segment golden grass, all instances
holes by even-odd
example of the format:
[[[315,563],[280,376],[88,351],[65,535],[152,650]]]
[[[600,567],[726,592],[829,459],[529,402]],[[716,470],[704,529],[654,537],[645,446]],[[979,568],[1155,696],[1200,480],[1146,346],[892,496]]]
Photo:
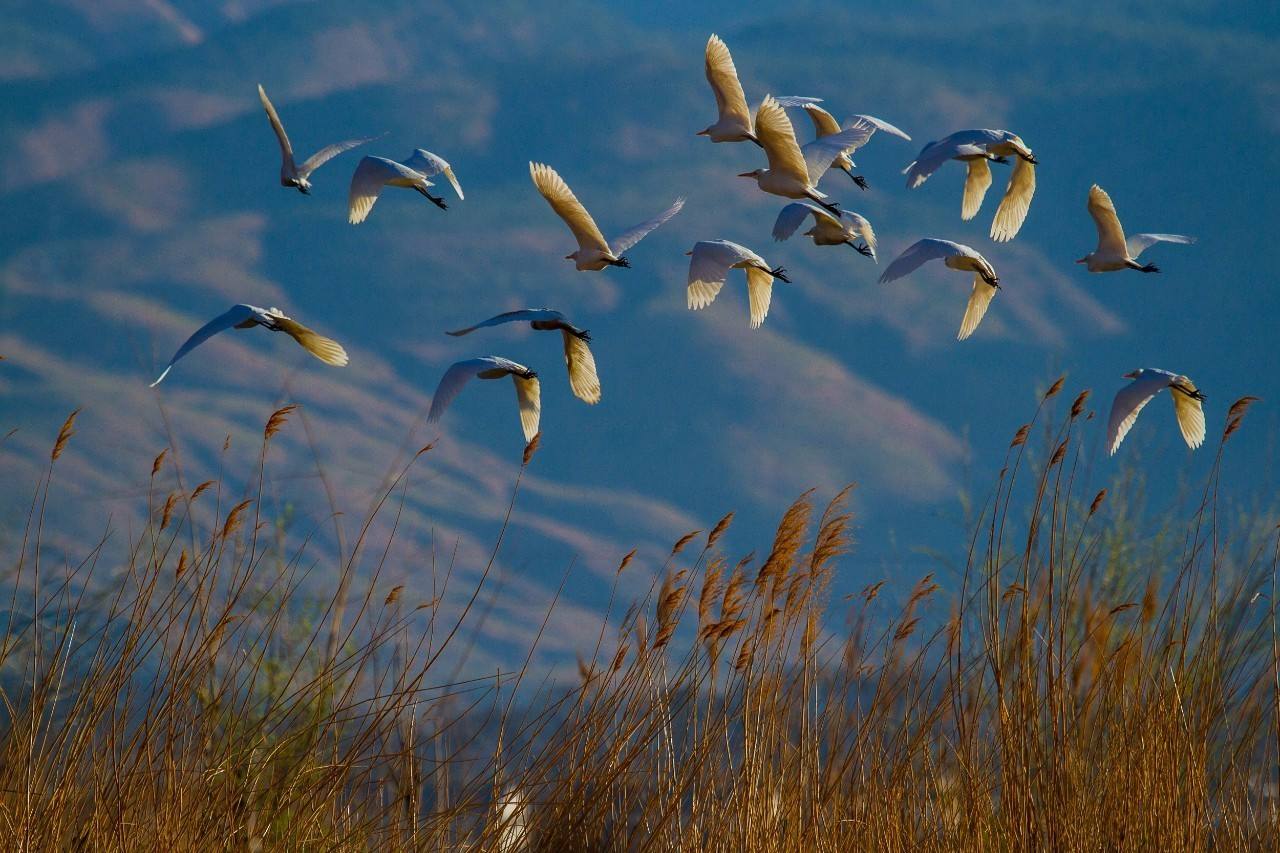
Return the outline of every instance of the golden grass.
[[[624,607],[611,597],[594,649],[583,649],[577,684],[536,683],[528,669],[464,682],[441,662],[470,624],[478,587],[460,618],[380,580],[382,565],[355,572],[372,516],[338,569],[337,591],[326,601],[306,596],[309,562],[271,547],[257,496],[226,506],[218,482],[148,498],[149,523],[118,570],[100,566],[101,547],[56,573],[42,562],[42,524],[58,457],[72,445],[74,413],[61,430],[17,553],[8,556],[9,616],[0,647],[0,830],[8,849],[956,850],[1278,849],[1276,542],[1232,541],[1218,515],[1217,463],[1198,512],[1177,526],[1181,547],[1141,560],[1140,531],[1105,519],[1119,487],[1076,495],[1084,393],[1036,451],[1028,438],[1043,412],[1016,433],[960,574],[883,580],[833,605],[828,594],[840,561],[853,547],[847,490],[820,506],[808,492],[785,511],[763,562],[720,552],[734,516],[678,540],[645,597]],[[286,405],[267,422],[260,459],[293,413]],[[193,503],[208,491],[215,516],[200,526],[193,521]],[[1251,402],[1231,408],[1217,458]],[[385,505],[413,465],[430,463],[425,447],[386,491]],[[153,484],[166,463],[162,452],[151,467]]]

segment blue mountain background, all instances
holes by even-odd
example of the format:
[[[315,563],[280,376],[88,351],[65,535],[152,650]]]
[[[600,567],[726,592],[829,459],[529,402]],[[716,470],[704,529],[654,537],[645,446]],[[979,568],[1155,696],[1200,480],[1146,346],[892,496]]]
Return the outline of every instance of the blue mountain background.
[[[645,590],[676,537],[737,511],[729,541],[736,550],[767,549],[780,510],[808,487],[824,497],[853,482],[858,549],[840,568],[837,595],[886,577],[905,590],[922,574],[963,566],[974,509],[988,497],[1011,437],[1058,374],[1069,378],[1058,412],[1086,387],[1095,416],[1081,452],[1081,491],[1141,481],[1144,507],[1156,515],[1195,499],[1230,401],[1249,393],[1265,399],[1228,454],[1224,476],[1245,501],[1275,494],[1277,261],[1275,179],[1280,169],[1280,12],[1258,4],[1188,2],[961,3],[498,3],[61,0],[5,3],[0,48],[0,199],[0,434],[0,543],[17,541],[55,431],[72,408],[83,407],[73,445],[60,464],[47,538],[75,561],[109,528],[114,546],[124,548],[140,527],[152,458],[171,446],[163,489],[225,477],[223,508],[254,479],[262,423],[277,406],[297,401],[304,412],[272,446],[263,515],[286,520],[291,548],[309,536],[319,582],[334,575],[332,512],[351,537],[398,465],[431,441],[402,490],[404,517],[384,570],[386,580],[431,597],[430,566],[456,558],[458,591],[482,569],[504,514],[523,448],[511,390],[469,387],[438,426],[423,423],[434,385],[451,361],[492,352],[531,365],[543,375],[543,435],[504,543],[484,663],[523,647],[562,579],[566,585],[545,654],[564,657],[593,640],[618,560],[639,547],[623,593]],[[908,131],[911,144],[880,133],[854,156],[872,188],[864,193],[833,171],[822,188],[872,221],[880,239],[880,266],[845,249],[770,238],[781,202],[736,175],[764,162],[752,144],[714,145],[693,134],[714,120],[714,102],[703,76],[703,44],[713,30],[729,43],[750,102],[768,93],[818,95],[836,116],[872,113]],[[1038,155],[1038,191],[1016,240],[994,245],[986,237],[1006,170],[976,220],[959,220],[962,168],[951,163],[910,193],[899,172],[927,141],[966,127],[1010,128]],[[687,196],[685,210],[629,253],[634,267],[580,274],[564,259],[573,240],[530,184],[528,160],[554,165],[610,234]],[[762,330],[750,330],[740,280],[703,312],[685,310],[686,251],[699,239],[740,241],[789,270]],[[1180,441],[1168,402],[1153,402],[1114,460],[1101,447],[1109,399],[1137,366],[1186,372],[1208,394],[1209,447],[1191,454]],[[448,158],[468,195],[443,213],[412,192],[387,191],[363,226],[346,224],[346,183],[363,153],[402,158],[421,146]],[[348,347],[352,365],[330,370],[281,337],[259,331],[225,334],[184,361],[158,390],[147,385],[190,331],[234,302],[274,305]],[[924,235],[970,244],[990,258],[1005,285],[973,339],[955,342],[969,280],[940,266],[887,286],[875,282],[885,263]],[[589,408],[568,393],[557,337],[504,326],[457,340],[442,333],[507,309],[552,305],[591,331],[605,398]],[[1163,275],[1090,275],[1073,263],[1097,242],[1084,202],[1092,182],[1108,189],[1128,230],[1195,234],[1199,244],[1150,249]],[[261,82],[273,98],[299,155],[349,136],[387,135],[319,169],[310,198],[278,187],[279,152],[254,91]],[[393,519],[383,513],[370,540],[388,536]]]

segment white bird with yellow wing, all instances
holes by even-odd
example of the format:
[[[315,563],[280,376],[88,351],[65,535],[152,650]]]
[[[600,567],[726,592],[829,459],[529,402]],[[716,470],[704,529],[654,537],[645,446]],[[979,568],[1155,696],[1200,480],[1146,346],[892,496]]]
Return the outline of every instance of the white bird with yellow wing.
[[[599,271],[610,265],[629,268],[630,264],[624,253],[653,231],[678,213],[686,201],[680,197],[668,208],[656,216],[627,230],[607,241],[592,217],[557,172],[548,165],[530,162],[530,173],[535,186],[557,215],[563,220],[578,242],[578,249],[564,258],[574,261],[578,271]]]
[[[589,404],[597,404],[601,398],[601,388],[593,355],[588,345],[591,339],[588,331],[577,327],[567,321],[561,312],[547,308],[527,308],[502,313],[469,327],[447,332],[450,336],[463,336],[479,329],[514,322],[528,322],[533,329],[541,331],[559,331],[562,336],[565,360],[571,389],[578,398]]]
[[[1019,231],[1027,215],[1036,186],[1035,167],[1038,161],[1031,150],[1020,137],[1006,130],[972,129],[957,132],[926,145],[914,161],[903,170],[907,177],[907,187],[912,190],[923,184],[929,176],[950,159],[967,163],[967,173],[962,202],[961,219],[968,221],[976,215],[992,182],[989,162],[1007,163],[1012,156],[1015,161],[1006,190],[994,217],[990,232],[991,239],[1000,242],[1011,240]]]
[[[540,386],[537,373],[518,363],[498,356],[485,356],[457,362],[448,368],[437,386],[428,415],[428,422],[437,422],[465,385],[473,378],[485,380],[501,379],[510,376],[514,382],[522,429],[527,444],[538,434],[541,408],[540,397]]]
[[[1096,184],[1091,187],[1088,200],[1088,210],[1095,223],[1098,235],[1098,246],[1094,251],[1075,262],[1087,265],[1088,272],[1093,273],[1132,269],[1147,273],[1159,273],[1159,268],[1153,264],[1141,264],[1136,260],[1144,250],[1157,243],[1193,244],[1195,239],[1184,235],[1153,233],[1136,234],[1126,238],[1114,206],[1109,195]]]
[[[265,309],[246,304],[237,304],[223,314],[211,320],[190,336],[175,353],[159,376],[150,386],[155,387],[164,379],[176,363],[211,337],[229,329],[247,329],[260,326],[272,331],[283,332],[294,338],[303,348],[325,363],[334,366],[345,366],[348,362],[347,354],[341,345],[331,339],[318,335],[310,329],[285,315],[278,309],[273,307]]]
[[[690,310],[699,310],[713,303],[724,284],[731,269],[743,269],[746,273],[751,328],[759,328],[767,316],[771,302],[773,279],[791,283],[783,267],[771,267],[761,256],[744,246],[725,240],[699,241],[687,254],[691,257],[687,288],[687,305]]]
[[[904,277],[929,261],[941,259],[947,268],[974,273],[972,288],[957,338],[964,341],[974,332],[986,313],[994,296],[1000,287],[999,279],[993,267],[979,252],[968,246],[936,238],[925,238],[910,246],[886,268],[878,281],[885,283]]]
[[[1123,378],[1134,380],[1118,392],[1114,400],[1108,423],[1107,440],[1108,455],[1113,455],[1133,426],[1143,408],[1162,390],[1169,389],[1178,425],[1183,438],[1189,448],[1195,449],[1201,446],[1205,438],[1206,428],[1202,404],[1205,397],[1188,377],[1159,369],[1145,368],[1126,373]]]

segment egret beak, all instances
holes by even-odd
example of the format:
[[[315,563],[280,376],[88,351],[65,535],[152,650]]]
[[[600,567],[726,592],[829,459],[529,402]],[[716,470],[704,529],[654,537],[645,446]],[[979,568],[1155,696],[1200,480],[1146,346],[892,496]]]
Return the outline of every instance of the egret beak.
[[[1129,379],[1138,379],[1140,371],[1135,371],[1130,372],[1123,375],[1122,378]]]
[[[570,254],[565,256],[564,255],[564,259],[570,260],[574,260],[574,254]]]
[[[1088,259],[1085,257],[1075,261],[1075,263],[1080,264],[1082,264],[1087,263]]]
[[[692,251],[688,251],[684,254],[687,256],[692,256],[693,254],[693,252]]]
[[[756,176],[756,172],[749,172],[747,173],[741,173],[737,175],[738,177],[751,178]]]

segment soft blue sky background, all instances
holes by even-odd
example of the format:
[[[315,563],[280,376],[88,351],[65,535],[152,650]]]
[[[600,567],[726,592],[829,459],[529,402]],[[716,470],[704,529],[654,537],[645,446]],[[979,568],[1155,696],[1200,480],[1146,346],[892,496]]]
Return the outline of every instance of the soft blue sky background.
[[[530,611],[571,566],[559,651],[572,650],[598,615],[611,569],[633,544],[641,548],[638,590],[673,539],[737,509],[732,549],[766,548],[779,512],[799,491],[858,482],[859,551],[843,565],[838,593],[887,575],[905,588],[939,563],[922,550],[963,557],[961,495],[986,495],[1009,439],[1057,373],[1068,372],[1068,393],[1092,387],[1097,415],[1083,453],[1091,489],[1110,484],[1124,465],[1143,465],[1156,511],[1207,475],[1212,451],[1186,452],[1164,400],[1147,411],[1115,462],[1101,455],[1101,424],[1123,373],[1143,365],[1187,372],[1205,391],[1212,440],[1231,401],[1248,392],[1265,398],[1226,460],[1242,495],[1274,494],[1275,362],[1280,41],[1275,9],[1264,4],[1127,2],[1061,5],[924,3],[487,4],[465,9],[424,2],[4,2],[0,55],[0,191],[7,211],[0,248],[0,428],[17,428],[0,457],[4,526],[19,523],[42,455],[69,408],[85,406],[62,488],[71,493],[58,520],[70,550],[107,524],[128,531],[155,452],[175,442],[188,486],[225,468],[233,481],[249,468],[262,421],[283,398],[301,402],[352,526],[403,449],[438,439],[438,447],[412,481],[394,573],[417,584],[432,541],[474,571],[495,531],[522,448],[509,387],[468,388],[439,429],[415,428],[446,364],[493,352],[533,365],[544,377],[544,438],[505,548],[501,630],[516,644]],[[913,134],[910,144],[880,134],[856,157],[872,188],[864,194],[833,172],[823,189],[874,221],[884,264],[919,236],[938,236],[974,245],[996,265],[1006,286],[972,340],[954,342],[968,282],[940,268],[882,288],[876,266],[847,250],[769,238],[781,202],[734,175],[763,161],[752,145],[711,144],[692,135],[715,117],[701,56],[709,31],[727,39],[752,103],[768,92],[820,95],[835,114],[875,113]],[[909,194],[898,172],[928,140],[975,125],[1019,132],[1040,158],[1036,199],[1016,241],[995,246],[985,237],[1007,170],[973,222],[958,219],[963,169],[953,163]],[[579,274],[563,259],[573,243],[527,180],[528,159],[554,164],[610,234],[687,195],[686,210],[630,253],[633,269]],[[749,330],[741,281],[704,313],[684,310],[685,249],[711,237],[741,241],[792,271],[762,331]],[[187,359],[156,394],[146,383],[195,326],[237,300],[280,307],[349,348],[352,367],[330,371],[278,336],[237,333]],[[361,152],[401,158],[420,145],[450,159],[468,194],[444,214],[411,193],[389,193],[360,228],[345,224],[346,184]],[[589,409],[568,394],[556,339],[505,328],[454,341],[441,332],[513,307],[553,304],[593,332],[605,402]],[[1196,234],[1199,246],[1152,249],[1163,275],[1089,275],[1072,263],[1096,242],[1084,197],[1093,181],[1109,190],[1128,229]],[[322,168],[311,198],[277,187],[278,152],[253,88],[268,88],[301,155],[348,135],[389,135]],[[310,452],[296,424],[272,456],[273,493],[291,504],[297,530],[326,529]]]

